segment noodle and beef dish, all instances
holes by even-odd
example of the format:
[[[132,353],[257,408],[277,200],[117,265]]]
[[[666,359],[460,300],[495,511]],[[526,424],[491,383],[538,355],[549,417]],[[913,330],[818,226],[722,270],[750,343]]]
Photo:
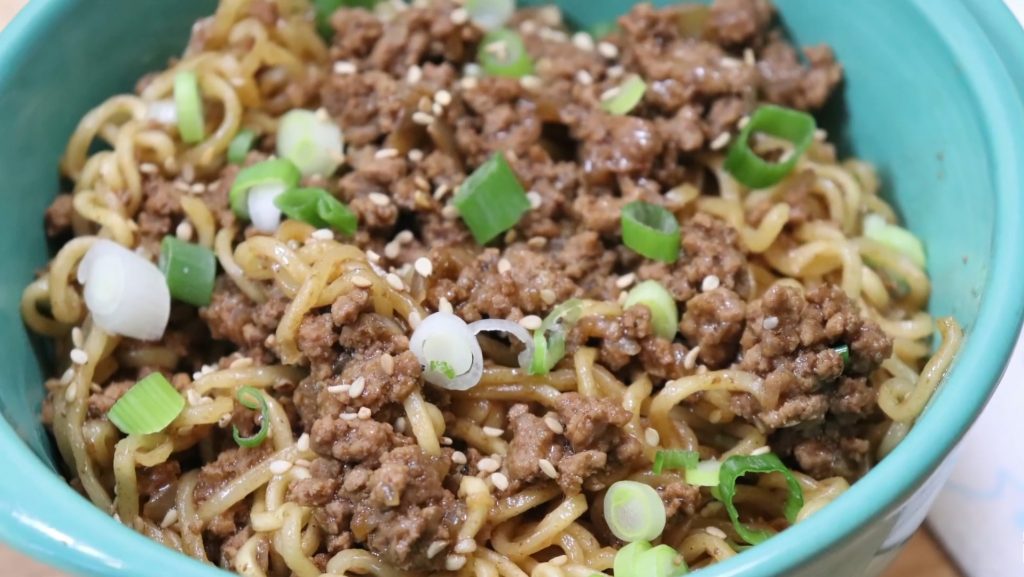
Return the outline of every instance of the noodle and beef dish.
[[[906,436],[949,365],[962,335],[954,320],[929,317],[925,251],[879,194],[879,180],[866,162],[841,159],[813,116],[842,85],[843,69],[826,45],[797,49],[782,34],[775,9],[767,0],[717,0],[709,6],[638,4],[615,22],[583,32],[570,26],[556,7],[517,9],[508,1],[221,0],[214,15],[197,22],[182,56],[86,114],[71,138],[61,165],[65,186],[46,213],[46,229],[57,253],[22,296],[23,317],[32,331],[52,338],[59,361],[42,411],[73,487],[126,525],[183,554],[252,577],[333,575],[675,576],[721,561],[805,518],[837,497]]]

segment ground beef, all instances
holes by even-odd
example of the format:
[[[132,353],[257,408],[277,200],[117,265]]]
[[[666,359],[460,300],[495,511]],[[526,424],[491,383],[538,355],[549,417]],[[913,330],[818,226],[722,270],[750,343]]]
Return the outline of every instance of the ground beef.
[[[613,115],[603,112],[586,111],[580,114],[573,114],[567,119],[573,136],[581,142],[579,162],[588,181],[593,184],[610,184],[617,175],[641,175],[650,170],[663,146],[659,131],[651,121],[633,116],[623,115]]]
[[[715,0],[710,9],[710,19],[708,23],[711,33],[716,40],[724,45],[759,45],[774,17],[775,10],[772,4],[767,0]]]
[[[271,454],[272,448],[268,442],[255,448],[239,448],[227,449],[219,453],[216,460],[203,466],[200,472],[194,495],[197,502],[202,503],[210,498],[227,483],[258,465]]]
[[[268,299],[263,303],[255,303],[237,288],[233,281],[222,275],[216,281],[210,304],[199,311],[200,317],[206,322],[213,337],[229,341],[239,347],[245,355],[261,360],[268,360],[274,356],[267,346],[267,338],[273,334],[290,300],[275,288],[268,291]]]
[[[730,364],[736,355],[744,327],[745,319],[745,302],[734,292],[726,288],[718,288],[696,296],[688,301],[680,325],[680,331],[691,347],[700,346],[699,359],[710,368],[721,368]]]
[[[543,419],[530,413],[527,405],[518,404],[509,409],[508,416],[512,438],[504,463],[509,479],[526,484],[545,478],[539,463],[541,459],[546,459],[552,463],[559,463],[565,450],[557,440],[556,433],[548,427]]]
[[[317,420],[313,425],[310,438],[313,450],[325,457],[331,457],[343,463],[352,464],[361,463],[371,466],[379,462],[380,457],[392,448],[409,444],[410,440],[395,433],[391,425],[373,420],[354,419],[325,416]]]
[[[762,80],[763,94],[767,100],[783,105],[800,109],[821,108],[842,79],[842,67],[835,60],[831,49],[826,46],[811,47],[804,50],[808,66],[801,63],[796,49],[777,34],[765,48],[758,64],[758,70]]]

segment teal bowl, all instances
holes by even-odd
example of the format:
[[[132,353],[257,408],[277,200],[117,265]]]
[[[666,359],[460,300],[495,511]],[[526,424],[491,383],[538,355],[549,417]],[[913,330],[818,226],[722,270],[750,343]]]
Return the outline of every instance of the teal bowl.
[[[861,0],[857,1],[777,0],[787,28],[799,44],[830,43],[848,72],[842,95],[824,113],[823,120],[844,151],[877,164],[887,192],[914,231],[926,241],[934,287],[930,308],[938,315],[954,314],[966,328],[967,342],[932,403],[906,440],[862,481],[821,512],[780,535],[700,574],[706,577],[846,577],[878,575],[921,523],[931,502],[948,475],[952,451],[996,387],[1018,333],[1024,307],[1019,285],[1024,275],[1024,109],[1024,34],[1000,0]],[[41,215],[58,188],[57,164],[67,139],[81,115],[113,93],[129,90],[140,75],[161,65],[184,47],[191,22],[214,9],[214,1],[34,0],[0,36],[0,198],[7,206],[0,213],[0,251],[8,260],[0,277],[0,453],[6,461],[0,477],[0,540],[47,563],[72,572],[97,577],[227,576],[222,572],[172,552],[123,527],[70,489],[55,471],[50,445],[38,418],[47,348],[29,336],[19,317],[19,294],[48,256]],[[628,0],[564,0],[561,5],[577,23],[599,22],[625,10]]]

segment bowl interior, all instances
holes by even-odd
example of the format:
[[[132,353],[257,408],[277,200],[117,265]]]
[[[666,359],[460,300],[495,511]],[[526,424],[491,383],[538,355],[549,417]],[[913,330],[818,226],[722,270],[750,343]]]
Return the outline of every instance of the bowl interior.
[[[1019,189],[1022,148],[1015,134],[1024,131],[1024,121],[1012,105],[1016,92],[1003,71],[1002,63],[967,12],[956,2],[906,1],[823,2],[819,0],[776,0],[789,34],[802,46],[826,42],[834,47],[847,72],[843,93],[823,112],[824,124],[844,151],[875,163],[884,179],[885,191],[914,231],[925,240],[933,286],[931,309],[936,315],[954,314],[970,334],[960,359],[919,426],[891,458],[834,505],[806,523],[739,558],[707,572],[708,576],[781,574],[874,517],[900,499],[934,467],[981,408],[1005,362],[1018,328],[1022,309],[1007,288],[1021,276],[1020,263],[1008,256],[1021,233],[1007,224],[1022,214],[1014,192]],[[185,568],[193,575],[216,574],[181,560],[121,527],[90,506],[39,465],[39,459],[53,470],[50,444],[38,418],[48,352],[46,345],[30,336],[20,320],[19,303],[22,290],[48,258],[41,214],[59,187],[57,163],[78,118],[108,96],[131,89],[137,79],[183,49],[191,22],[216,8],[213,0],[150,3],[131,0],[107,0],[103,12],[86,0],[55,0],[31,3],[0,40],[0,125],[6,128],[0,147],[0,196],[7,208],[0,215],[0,254],[9,255],[0,282],[0,366],[4,367],[0,390],[0,448],[28,467],[18,480],[0,481],[0,493],[29,495],[28,486],[45,487],[50,509],[75,513],[65,524],[71,543],[96,532],[106,535],[107,551],[56,552],[53,544],[24,537],[52,511],[29,510],[0,522],[0,537],[66,568],[143,577]],[[633,3],[626,0],[564,0],[560,3],[574,22],[588,24],[609,19]],[[32,449],[38,460],[25,452],[19,438]],[[788,550],[785,560],[771,559]]]

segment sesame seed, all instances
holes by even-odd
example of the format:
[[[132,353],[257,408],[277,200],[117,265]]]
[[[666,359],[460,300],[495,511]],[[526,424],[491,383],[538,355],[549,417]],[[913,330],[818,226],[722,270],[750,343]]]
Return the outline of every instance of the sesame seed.
[[[456,464],[461,465],[465,465],[468,461],[466,456],[463,452],[459,451],[452,452],[451,460]]]
[[[74,377],[75,372],[73,368],[69,367],[63,374],[60,379],[60,383],[64,385],[68,385]]]
[[[478,469],[483,472],[488,473],[493,473],[499,470],[500,466],[498,462],[494,459],[488,457],[480,460],[478,464]]]
[[[756,57],[754,51],[749,47],[744,50],[743,57],[744,61],[747,65],[752,66],[756,65]]]
[[[779,319],[775,316],[770,316],[763,319],[762,323],[762,327],[766,330],[773,330],[777,328],[779,324]]]
[[[532,209],[538,209],[542,204],[543,200],[541,196],[538,192],[534,191],[529,191],[526,196]]]
[[[423,76],[423,72],[421,67],[417,65],[412,65],[407,71],[405,79],[407,83],[412,84],[416,84],[421,81]]]
[[[624,289],[630,286],[635,282],[636,278],[635,273],[629,273],[619,277],[616,281],[616,287],[620,289]]]
[[[329,229],[317,229],[311,233],[311,238],[318,240],[334,240],[334,232]]]
[[[414,182],[421,190],[429,190],[431,187],[430,182],[422,176],[418,175],[414,178]],[[407,232],[410,236],[410,241],[412,237],[411,231],[402,231]]]
[[[391,242],[385,245],[384,252],[384,256],[390,259],[396,259],[399,255],[401,248],[400,244],[396,242]]]
[[[473,76],[466,76],[459,81],[460,88],[461,88],[465,91],[469,91],[473,90],[478,87],[479,82],[477,78]]]
[[[343,61],[338,61],[333,64],[333,70],[335,74],[342,75],[349,75],[357,73],[357,68],[356,64],[350,61],[342,60]]]
[[[439,554],[443,550],[448,547],[448,543],[445,541],[433,541],[429,546],[427,550],[427,558],[432,559]]]
[[[72,328],[71,333],[71,339],[74,347],[79,348],[83,346],[84,341],[84,337],[83,332],[81,328],[76,326]]]
[[[177,509],[173,508],[168,510],[160,524],[161,528],[168,528],[174,525],[177,521],[179,517]]]
[[[434,102],[431,107],[431,111],[435,117],[439,117],[443,116],[444,111],[444,107],[438,102]]]
[[[173,188],[181,192],[186,193],[190,192],[190,185],[185,182],[176,180],[173,184]]]
[[[498,261],[497,269],[500,274],[504,274],[510,272],[512,268],[511,263],[507,259],[503,258]]]
[[[495,438],[500,437],[504,434],[504,430],[494,427],[486,426],[482,428],[484,434],[490,437],[494,437]]]
[[[159,172],[159,167],[152,163],[142,163],[139,167],[139,171],[144,174],[155,174]]]
[[[453,439],[447,436],[442,436],[440,440],[441,445],[446,446],[450,446],[454,443]]]
[[[550,430],[556,434],[564,434],[564,427],[553,414],[548,414],[543,419],[545,424]]]
[[[442,184],[437,187],[433,194],[433,198],[436,200],[442,200],[446,194],[450,191],[450,187],[446,184]]]
[[[415,311],[411,311],[408,317],[407,321],[413,330],[418,327],[422,321],[421,315]]]
[[[576,33],[572,37],[572,43],[579,49],[590,52],[595,49],[595,44],[593,38],[589,33],[581,31]]]
[[[369,200],[374,204],[378,206],[388,206],[391,202],[390,198],[386,195],[382,193],[378,192],[371,192],[368,196]]]
[[[422,150],[418,149],[412,149],[408,152],[407,156],[409,160],[416,163],[421,162],[424,158],[424,154]]]
[[[701,287],[702,292],[707,292],[712,291],[720,287],[721,282],[718,276],[712,274],[707,276],[702,280]]]
[[[467,23],[469,19],[469,15],[468,11],[464,8],[460,7],[452,11],[449,16],[452,23],[457,25],[461,25]]]
[[[346,413],[339,414],[339,418],[343,420],[348,421],[356,420],[358,417],[358,415],[354,413]]]
[[[393,374],[395,368],[394,361],[394,357],[389,353],[385,353],[381,355],[380,360],[381,367],[385,374],[389,376]]]
[[[453,550],[455,553],[468,555],[476,551],[478,547],[476,542],[470,538],[465,538],[460,540]]]
[[[76,398],[77,394],[77,383],[72,382],[65,390],[65,395],[64,397],[67,402],[71,402]]]
[[[457,555],[451,555],[446,558],[445,563],[445,569],[448,571],[459,571],[466,565],[467,559],[465,556]]]
[[[76,347],[70,351],[70,358],[73,363],[79,365],[83,365],[87,363],[89,359],[88,355],[85,351],[81,349]]]
[[[658,446],[660,442],[660,435],[656,429],[650,427],[645,430],[644,434],[645,440],[648,445],[654,446]]]
[[[603,41],[598,44],[597,49],[600,54],[604,57],[608,59],[616,59],[619,55],[619,49],[615,45],[607,41]]]
[[[414,240],[414,236],[412,231],[406,229],[399,232],[394,238],[395,241],[401,244],[406,244]]]
[[[399,151],[394,148],[382,148],[375,152],[375,159],[388,159],[397,157],[399,155]]]
[[[593,76],[586,70],[578,70],[575,76],[576,81],[580,84],[586,86],[592,85],[594,81]]]
[[[606,72],[609,78],[614,79],[621,77],[625,72],[624,66],[619,65],[609,67]]]
[[[698,356],[700,352],[700,347],[699,345],[688,351],[684,359],[684,367],[688,370],[692,370],[696,365],[696,361]]]
[[[358,411],[357,415],[358,419],[363,420],[369,420],[372,415],[372,411],[367,407],[361,407]]]
[[[419,275],[425,278],[430,277],[433,271],[433,265],[430,259],[426,257],[419,257],[414,264],[414,268]]]
[[[254,360],[249,357],[240,357],[233,360],[229,365],[229,369],[239,369],[246,368],[250,367],[254,365]]]
[[[827,138],[827,130],[819,128],[814,131],[814,138],[819,141],[825,141]]]
[[[615,86],[604,91],[599,97],[601,101],[606,102],[612,100],[620,93],[621,87]]]
[[[363,276],[359,275],[356,275],[351,278],[351,283],[355,286],[359,288],[369,288],[373,284],[371,280]]]
[[[446,90],[442,89],[434,95],[434,100],[443,106],[447,106],[451,104],[453,100],[453,98],[450,92]]]
[[[439,311],[448,313],[450,314],[454,312],[453,306],[449,300],[445,297],[441,297],[439,301],[438,308]]]
[[[422,111],[418,111],[413,114],[412,119],[414,123],[426,126],[432,124],[435,119],[432,115]]]
[[[731,134],[727,132],[718,135],[710,144],[710,148],[713,150],[719,150],[725,148],[731,140]]]
[[[303,433],[298,439],[296,445],[297,449],[302,452],[307,452],[310,448],[310,437],[308,433]]]
[[[352,385],[346,384],[339,384],[337,385],[331,385],[326,388],[327,392],[333,394],[347,394]]]
[[[400,433],[404,433],[407,428],[407,421],[405,417],[398,417],[395,422],[394,428],[396,432]]]
[[[524,328],[528,330],[536,330],[540,328],[542,324],[542,320],[539,316],[535,315],[528,315],[520,319],[518,324]]]
[[[349,397],[354,399],[362,395],[365,389],[365,379],[362,375],[354,380],[348,392]]]
[[[532,75],[526,75],[520,78],[520,83],[522,87],[528,90],[534,91],[539,90],[543,87],[543,83],[539,77]]]
[[[504,491],[508,489],[510,483],[507,477],[503,474],[499,472],[491,474],[490,478],[495,487],[500,491]]]
[[[720,64],[723,68],[727,68],[732,69],[740,68],[742,65],[741,61],[733,58],[725,57],[720,60]]]
[[[203,183],[194,183],[190,188],[190,192],[193,194],[201,194],[205,193],[207,189],[207,185]]]
[[[549,460],[545,459],[540,459],[539,464],[541,471],[547,476],[552,479],[556,479],[558,477],[558,473],[556,468]]]
[[[768,446],[761,446],[751,451],[750,456],[757,456],[767,454],[771,452],[771,448]]]
[[[442,216],[449,220],[453,220],[459,217],[459,213],[458,209],[454,206],[450,205],[446,205],[442,210]]]
[[[551,289],[545,288],[540,291],[541,298],[545,303],[549,305],[553,304],[556,300],[557,296],[555,292]]]
[[[712,536],[716,537],[720,539],[727,539],[727,534],[723,531],[717,527],[709,526],[704,529],[705,532]]]
[[[737,124],[738,128],[742,130],[750,122],[750,116],[748,115],[743,115],[745,116],[741,117]]]
[[[400,277],[394,273],[388,273],[385,278],[388,284],[394,289],[400,291],[405,289],[405,286]]]
[[[628,297],[628,295],[626,291],[620,291],[620,292],[617,298],[617,303],[624,306],[626,301]]]
[[[292,462],[284,460],[275,460],[270,463],[270,471],[275,475],[282,475],[292,468],[293,464]]]

